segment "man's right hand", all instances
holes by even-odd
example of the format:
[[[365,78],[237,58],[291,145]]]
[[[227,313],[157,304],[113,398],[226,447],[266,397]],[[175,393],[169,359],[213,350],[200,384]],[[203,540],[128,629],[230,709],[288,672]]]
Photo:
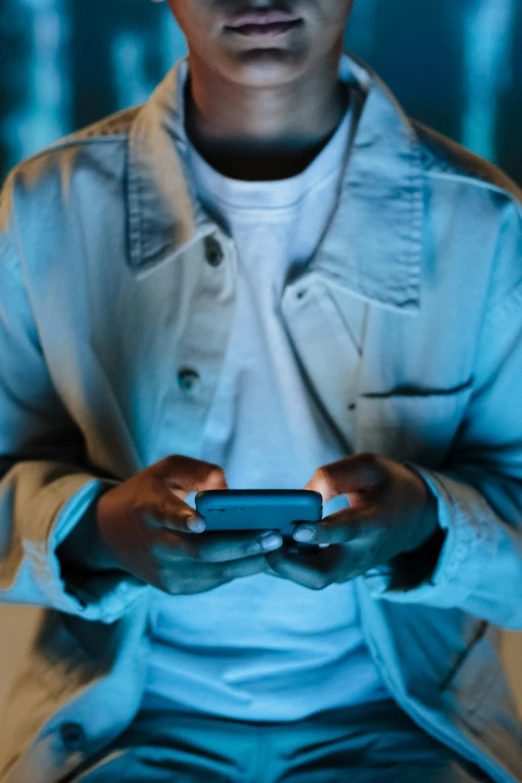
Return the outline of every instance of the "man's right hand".
[[[96,565],[101,568],[122,570],[167,593],[180,595],[205,592],[238,578],[263,572],[273,573],[263,554],[280,546],[282,541],[279,535],[274,546],[265,549],[259,533],[205,533],[191,528],[191,523],[198,522],[204,531],[202,519],[184,500],[193,491],[228,489],[223,470],[218,466],[183,456],[172,455],[147,468],[101,496],[95,507],[95,530],[91,532],[96,540]],[[74,540],[74,530],[68,541],[65,555],[71,566],[71,558],[81,563],[81,529]]]

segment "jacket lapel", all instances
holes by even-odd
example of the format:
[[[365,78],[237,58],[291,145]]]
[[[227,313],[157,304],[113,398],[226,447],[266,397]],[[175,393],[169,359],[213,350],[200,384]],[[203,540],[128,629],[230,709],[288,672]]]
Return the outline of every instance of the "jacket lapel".
[[[351,152],[346,163],[336,212],[310,269],[319,272],[330,284],[350,291],[356,296],[384,307],[409,314],[416,314],[420,306],[424,204],[423,188],[424,179],[419,145],[413,127],[385,86],[367,66],[361,67],[353,58],[345,58],[342,65],[352,74],[355,94],[362,95],[362,104]]]
[[[360,105],[351,151],[347,151],[335,212],[309,270],[317,272],[332,285],[340,287],[367,301],[408,314],[416,314],[420,305],[423,221],[424,212],[423,175],[419,145],[412,125],[387,88],[368,66],[345,54],[341,59],[340,76],[352,88],[355,101]],[[128,263],[137,276],[175,257],[189,245],[215,230],[216,226],[199,201],[193,187],[187,159],[183,88],[188,71],[188,58],[182,58],[171,70],[136,116],[130,131],[127,196],[128,202]]]
[[[184,128],[184,107],[183,92],[179,88],[187,71],[187,59],[182,59],[170,71],[138,113],[130,129],[129,144],[127,196],[128,220],[128,264],[138,277],[142,277],[151,269],[173,259],[191,244],[214,230],[215,225],[205,212],[194,191],[186,157],[187,143]]]

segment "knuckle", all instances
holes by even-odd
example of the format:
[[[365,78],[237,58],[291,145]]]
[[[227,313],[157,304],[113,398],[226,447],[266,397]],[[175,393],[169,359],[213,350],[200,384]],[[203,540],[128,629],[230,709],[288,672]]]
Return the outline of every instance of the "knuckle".
[[[134,516],[138,516],[143,514],[148,511],[148,505],[142,496],[139,496],[132,499],[131,510]]]
[[[160,589],[169,594],[174,595],[179,593],[180,583],[178,579],[176,579],[171,569],[160,568],[158,574],[158,585]]]
[[[220,564],[216,571],[215,576],[216,580],[217,580],[224,584],[234,580],[236,576],[234,572],[234,568],[233,564],[224,563]]]
[[[178,542],[177,547],[178,552],[185,558],[189,560],[198,561],[202,559],[201,556],[200,547],[196,544],[190,541],[183,540]]]
[[[329,581],[327,577],[321,574],[314,574],[310,580],[310,588],[316,591],[321,591],[325,589],[328,585]]]
[[[329,489],[334,484],[334,478],[330,466],[326,465],[318,468],[316,472],[316,476],[322,484],[326,485]]]
[[[251,556],[260,554],[265,552],[260,542],[256,541],[250,541],[245,544],[244,551],[245,556]]]
[[[161,460],[160,465],[168,470],[178,466],[181,458],[180,455],[174,454],[170,454]]]
[[[379,464],[380,458],[378,454],[374,452],[364,452],[358,455],[361,462],[365,465],[369,467],[375,467]]]
[[[149,553],[160,563],[165,563],[165,567],[168,568],[168,563],[180,562],[186,559],[190,559],[190,555],[186,553],[190,548],[190,544],[178,534],[171,531],[158,531],[158,533],[153,539],[149,545]]]
[[[151,486],[156,489],[163,485],[165,478],[172,474],[176,467],[175,457],[168,456],[151,466],[148,476]]]
[[[170,591],[169,591],[171,595],[176,595],[180,596],[190,594],[194,592],[193,587],[193,581],[185,579],[176,580],[176,581],[172,583]]]
[[[205,563],[216,563],[219,559],[216,553],[212,548],[213,547],[201,546],[191,547],[192,551],[190,555],[190,559],[200,562]]]
[[[314,476],[314,478],[318,480],[323,483],[328,482],[329,472],[327,467],[326,466],[322,466],[322,467],[316,469]]]
[[[184,474],[187,470],[187,464],[190,458],[185,457],[176,454],[169,455],[156,464],[152,477],[156,480],[158,489],[164,489],[165,481],[176,484],[178,478]]]
[[[207,469],[207,476],[206,474],[207,481],[214,483],[220,483],[224,480],[225,476],[224,470],[218,465],[210,463]]]

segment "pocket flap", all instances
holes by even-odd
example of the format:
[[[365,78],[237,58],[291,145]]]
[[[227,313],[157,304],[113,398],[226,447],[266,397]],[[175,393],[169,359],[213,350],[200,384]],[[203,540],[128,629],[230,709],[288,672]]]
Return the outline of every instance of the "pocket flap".
[[[472,392],[472,381],[451,390],[430,390],[412,393],[408,391],[397,391],[390,394],[365,394],[358,397],[356,409],[356,451],[371,451],[398,461],[417,461],[427,466],[437,466],[444,460],[462,420]]]

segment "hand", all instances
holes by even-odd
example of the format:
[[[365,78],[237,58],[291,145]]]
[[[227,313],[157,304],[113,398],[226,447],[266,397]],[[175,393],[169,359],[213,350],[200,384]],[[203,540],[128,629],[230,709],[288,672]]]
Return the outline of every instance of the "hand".
[[[265,548],[259,533],[203,533],[205,523],[184,500],[192,492],[202,490],[228,489],[224,474],[219,466],[182,456],[175,455],[165,458],[102,495],[95,506],[95,526],[74,532],[62,553],[70,570],[72,560],[94,568],[122,570],[169,594],[191,594],[205,592],[240,577],[270,571],[264,556]],[[283,539],[278,534],[270,549],[281,545]],[[85,562],[88,551],[92,562]],[[93,549],[92,540],[97,542]]]
[[[364,573],[370,569],[387,563],[398,555],[420,548],[439,530],[436,502],[423,481],[417,474],[398,463],[372,453],[360,453],[319,468],[304,489],[321,492],[324,503],[341,494],[345,494],[351,507],[330,515],[318,523],[303,523],[294,529],[294,540],[330,546],[308,551],[304,546],[298,554],[292,554],[289,545],[265,556],[274,574],[310,588],[320,590],[334,583],[344,583]]]

